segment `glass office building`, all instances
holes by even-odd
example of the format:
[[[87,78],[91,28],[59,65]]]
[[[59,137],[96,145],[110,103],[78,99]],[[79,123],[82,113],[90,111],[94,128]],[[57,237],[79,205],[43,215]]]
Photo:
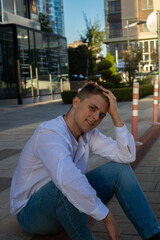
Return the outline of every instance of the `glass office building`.
[[[40,13],[42,13],[47,16],[47,17],[49,21],[50,26],[55,34],[63,36],[65,35],[64,26],[64,15],[63,4],[63,0],[38,0],[39,10]]]
[[[35,28],[27,27],[25,22],[23,26],[15,23],[13,24],[3,22],[0,26],[0,100],[5,99],[17,99],[19,104],[22,104],[24,99],[30,96],[35,102],[43,96],[51,95],[62,92],[61,84],[67,81],[68,74],[67,61],[67,46],[65,37],[54,34],[41,32],[37,27],[39,23],[33,25]],[[10,11],[9,13],[15,15],[15,11],[22,15],[24,20],[24,15],[29,16],[36,19],[36,9],[33,8],[31,13],[30,6],[27,5],[27,1],[22,1],[23,3],[22,7],[18,6],[21,10],[15,9],[10,5],[8,4],[14,1],[6,0],[3,6],[3,18],[5,18],[5,10]],[[15,1],[15,3],[20,1]]]

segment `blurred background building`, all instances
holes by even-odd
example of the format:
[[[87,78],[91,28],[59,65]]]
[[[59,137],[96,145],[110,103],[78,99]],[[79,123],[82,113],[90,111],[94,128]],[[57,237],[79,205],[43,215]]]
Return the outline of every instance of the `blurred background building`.
[[[153,57],[154,53],[157,54],[157,47],[158,45],[157,34],[150,33],[146,25],[146,21],[149,15],[154,11],[160,10],[160,0],[104,0],[105,14],[106,35],[106,39],[105,41],[107,45],[107,49],[109,53],[115,57],[117,64],[119,69],[124,66],[121,52],[127,49],[127,46],[134,45],[142,49],[143,55],[143,60],[140,62],[139,71],[144,71],[148,72],[153,70],[156,66]]]
[[[46,15],[49,21],[49,24],[55,34],[63,36],[65,35],[64,24],[64,13],[63,4],[63,0],[38,0],[39,10],[39,12]]]
[[[46,0],[46,6],[37,0],[0,0],[0,100],[5,99],[11,99],[16,101],[20,104],[26,101],[26,98],[31,99],[35,102],[43,99],[47,96],[62,92],[63,79],[65,80],[68,72],[67,65],[67,44],[64,35],[63,4],[61,0],[51,0],[53,1]],[[54,9],[54,20],[50,19],[49,23],[54,33],[41,32],[41,25],[39,21],[39,10],[40,8],[44,15],[50,16],[52,10]],[[60,10],[61,14],[57,16]],[[51,2],[54,4],[51,6]]]

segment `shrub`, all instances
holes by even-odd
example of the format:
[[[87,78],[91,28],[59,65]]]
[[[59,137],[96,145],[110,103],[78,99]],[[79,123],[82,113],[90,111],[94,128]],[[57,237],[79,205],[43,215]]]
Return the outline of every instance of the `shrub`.
[[[148,84],[140,86],[139,91],[139,98],[142,98],[149,95],[152,95],[154,91],[154,85],[150,84]]]
[[[128,87],[126,88],[115,88],[111,89],[112,93],[114,94],[117,99],[117,101],[132,101],[133,92],[133,88],[132,87]],[[145,97],[149,95],[152,95],[154,90],[154,86],[151,84],[146,84],[148,85],[144,85],[140,86],[139,91],[139,98],[141,98]],[[76,96],[77,90],[73,90],[69,91],[65,91],[61,93],[63,102],[66,104],[72,104],[72,101],[75,96]],[[103,86],[104,87],[110,89],[106,86],[109,86],[107,85],[112,83],[107,82],[102,82],[98,81],[98,84]]]
[[[88,81],[92,81],[97,82],[99,79],[100,78],[94,75],[91,76],[88,76]]]
[[[77,92],[77,90],[71,90],[69,91],[65,91],[61,93],[62,99],[65,104],[72,104],[72,101],[75,96],[76,96]]]
[[[107,69],[103,69],[105,70],[101,70],[101,76],[103,80],[108,80],[106,79],[111,78],[112,73],[111,70]]]
[[[138,84],[142,85],[151,84],[152,78],[150,77],[145,77],[147,78],[144,78],[138,82],[140,83]]]
[[[114,84],[110,82],[98,81],[97,82],[98,84],[107,89],[109,89],[114,88]]]
[[[95,73],[99,73],[98,74],[103,70],[106,69],[110,69],[108,68],[112,67],[112,63],[110,61],[106,60],[103,60],[99,62],[96,64],[95,70],[94,68]]]
[[[120,82],[122,83],[119,83],[119,88],[124,88],[128,87],[128,83],[124,82]]]
[[[120,76],[116,75],[112,75],[109,79],[110,82],[113,83],[115,88],[118,88],[121,81],[122,80]]]
[[[113,94],[114,94],[117,99],[117,101],[130,101],[132,100],[132,96],[133,88],[129,87],[130,88],[116,88],[111,90]]]

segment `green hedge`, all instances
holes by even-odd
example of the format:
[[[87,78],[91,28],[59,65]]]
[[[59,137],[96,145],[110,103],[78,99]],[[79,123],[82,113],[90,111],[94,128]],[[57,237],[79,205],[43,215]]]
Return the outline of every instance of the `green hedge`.
[[[130,86],[130,88],[122,88],[110,89],[117,99],[117,101],[131,101],[132,99],[132,94],[133,90]]]
[[[111,90],[116,97],[117,99],[117,101],[132,101],[133,88],[131,87],[127,87],[129,88],[123,88],[111,89]],[[142,98],[149,95],[152,95],[154,90],[154,86],[150,84],[146,84],[148,85],[143,85],[139,87],[139,98]],[[73,90],[69,91],[65,91],[61,93],[63,102],[66,104],[72,104],[72,101],[75,96],[76,96],[77,90]]]
[[[151,95],[154,93],[154,85],[150,84],[145,84],[147,85],[141,85],[139,89],[139,97],[142,98],[146,96]]]
[[[72,104],[72,101],[75,96],[76,96],[77,92],[77,90],[71,90],[69,91],[65,91],[61,93],[62,99],[65,104]]]
[[[111,89],[112,88],[113,90],[114,86],[114,83],[110,82],[98,81],[97,82],[98,84],[107,89]]]

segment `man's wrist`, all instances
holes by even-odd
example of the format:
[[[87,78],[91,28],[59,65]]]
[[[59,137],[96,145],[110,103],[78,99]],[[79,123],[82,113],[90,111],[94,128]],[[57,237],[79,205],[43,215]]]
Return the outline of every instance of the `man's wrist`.
[[[114,124],[114,126],[119,127],[123,127],[124,124],[123,123],[119,115],[120,114],[116,114],[118,115],[112,116],[112,120]]]
[[[106,216],[103,220],[105,222],[106,222],[109,215],[111,214],[110,211],[109,211]]]

